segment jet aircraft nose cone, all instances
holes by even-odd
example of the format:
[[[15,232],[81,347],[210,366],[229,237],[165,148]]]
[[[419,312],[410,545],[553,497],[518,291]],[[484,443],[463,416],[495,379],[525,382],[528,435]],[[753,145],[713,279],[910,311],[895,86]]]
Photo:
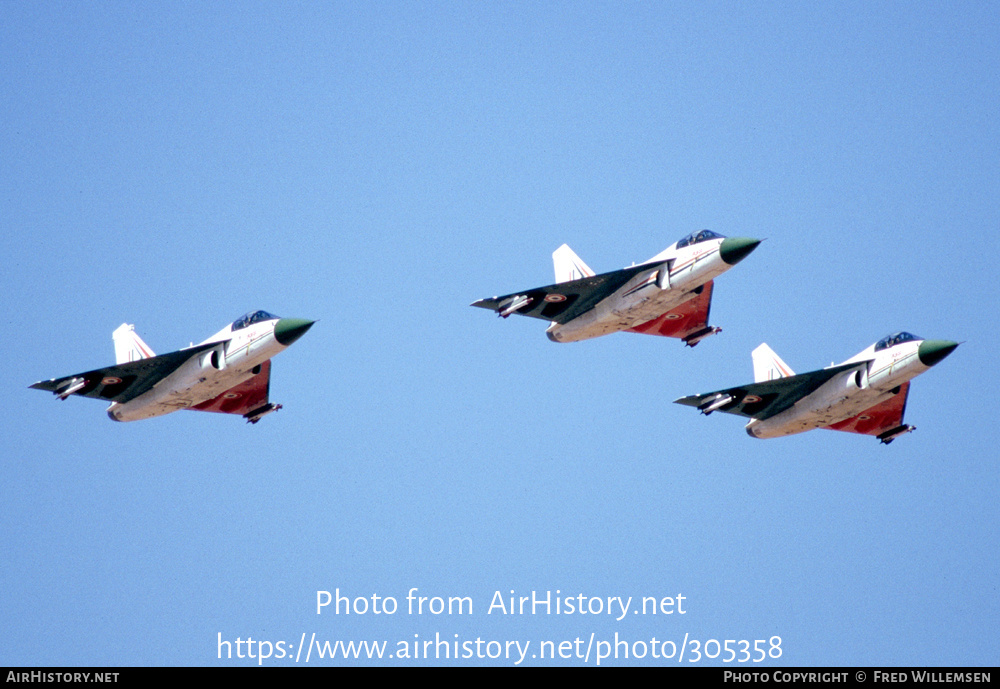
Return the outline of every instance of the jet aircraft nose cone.
[[[720,246],[720,256],[725,263],[729,265],[735,265],[748,255],[760,244],[761,240],[743,237],[731,237],[723,240]]]
[[[275,324],[274,333],[275,338],[282,346],[289,346],[293,343],[308,331],[315,321],[303,319],[289,318],[282,318]]]
[[[942,360],[950,354],[960,344],[954,341],[938,340],[925,340],[919,345],[918,352],[918,356],[920,360],[924,365],[929,367],[934,365]]]

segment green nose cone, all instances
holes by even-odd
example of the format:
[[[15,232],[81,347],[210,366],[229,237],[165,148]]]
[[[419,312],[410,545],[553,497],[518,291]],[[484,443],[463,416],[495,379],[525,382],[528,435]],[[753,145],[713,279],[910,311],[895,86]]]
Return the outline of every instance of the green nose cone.
[[[748,255],[760,244],[761,240],[751,238],[739,237],[731,237],[723,240],[720,246],[720,256],[725,263],[729,265],[735,265]]]
[[[919,345],[918,352],[918,356],[921,362],[928,367],[933,366],[949,355],[960,344],[956,342],[943,340],[925,340]]]
[[[314,323],[314,321],[304,319],[286,318],[281,318],[275,326],[274,333],[275,338],[282,346],[289,346],[307,332]]]

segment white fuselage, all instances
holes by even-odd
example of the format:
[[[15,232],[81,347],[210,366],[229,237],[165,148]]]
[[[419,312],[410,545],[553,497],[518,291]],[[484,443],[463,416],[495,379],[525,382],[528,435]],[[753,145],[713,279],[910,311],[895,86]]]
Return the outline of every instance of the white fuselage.
[[[219,342],[218,346],[207,350],[192,358],[143,394],[125,403],[112,403],[108,410],[109,416],[118,421],[131,421],[151,418],[194,406],[211,399],[244,382],[254,375],[253,369],[285,349],[273,335],[278,319],[255,322],[234,332],[231,324],[200,344]]]
[[[721,259],[719,250],[724,238],[703,241],[677,250],[676,243],[644,263],[661,264],[673,259],[668,275],[661,276],[660,271],[669,269],[651,266],[649,271],[640,272],[615,292],[597,304],[594,308],[563,324],[553,322],[545,332],[551,340],[562,343],[579,341],[630,329],[657,318],[696,296],[692,291],[733,267]]]
[[[857,362],[858,366],[836,375],[810,394],[802,398],[791,407],[766,420],[753,419],[745,426],[749,435],[761,439],[785,436],[831,425],[855,416],[892,397],[896,388],[930,368],[922,363],[918,354],[921,341],[907,341],[875,353],[873,345],[843,363]]]

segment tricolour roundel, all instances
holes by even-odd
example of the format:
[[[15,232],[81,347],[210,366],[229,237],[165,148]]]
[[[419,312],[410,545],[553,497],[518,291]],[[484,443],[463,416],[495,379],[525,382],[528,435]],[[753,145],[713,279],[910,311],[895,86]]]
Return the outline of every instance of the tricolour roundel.
[[[755,403],[760,402],[762,398],[756,395],[747,395],[742,401],[746,404],[751,404]]]
[[[122,379],[117,377],[109,376],[102,379],[101,383],[106,386],[118,384],[122,382]]]
[[[682,318],[682,316],[678,314],[673,313],[669,313],[664,317],[668,320],[676,320]]]
[[[565,301],[567,298],[565,295],[554,293],[545,296],[544,301],[551,303],[557,303]]]
[[[243,396],[239,393],[229,392],[222,396],[226,399],[237,399]]]

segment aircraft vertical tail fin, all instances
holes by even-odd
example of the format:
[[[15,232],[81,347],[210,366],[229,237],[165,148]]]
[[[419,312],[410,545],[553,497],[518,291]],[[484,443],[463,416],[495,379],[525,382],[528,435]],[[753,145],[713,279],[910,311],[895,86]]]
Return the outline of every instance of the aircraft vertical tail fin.
[[[556,283],[561,283],[594,276],[594,271],[582,261],[568,245],[562,244],[553,254]]]
[[[126,363],[156,356],[153,352],[134,331],[134,325],[122,323],[112,334],[115,350],[117,364]]]
[[[752,352],[754,372],[754,378],[755,382],[762,382],[795,375],[792,370],[767,344],[763,343]]]

